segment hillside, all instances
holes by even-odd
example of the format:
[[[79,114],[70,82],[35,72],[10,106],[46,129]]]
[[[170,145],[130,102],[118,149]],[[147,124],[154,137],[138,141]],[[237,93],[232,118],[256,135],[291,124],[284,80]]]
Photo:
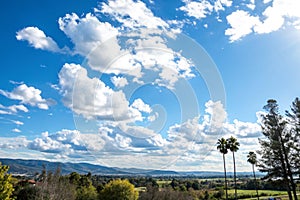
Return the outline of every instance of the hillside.
[[[10,166],[9,173],[15,174],[34,175],[42,171],[44,165],[48,171],[55,171],[59,167],[61,168],[62,174],[68,174],[72,172],[77,172],[81,174],[91,173],[95,175],[111,175],[134,176],[185,176],[208,177],[223,177],[223,172],[198,171],[179,172],[168,170],[151,170],[131,168],[117,168],[91,164],[87,163],[70,163],[52,162],[41,160],[30,160],[14,159],[0,158],[0,162],[4,165]],[[252,172],[238,172],[237,175],[243,176],[252,175]],[[228,176],[233,175],[229,171]]]

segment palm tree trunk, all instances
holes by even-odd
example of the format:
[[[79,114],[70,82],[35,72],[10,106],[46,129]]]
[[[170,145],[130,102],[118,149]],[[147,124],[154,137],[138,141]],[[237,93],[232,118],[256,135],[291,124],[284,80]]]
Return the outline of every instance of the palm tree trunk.
[[[225,182],[225,186],[226,200],[228,200],[228,195],[227,186],[227,182],[226,169],[225,154],[223,154],[223,158],[224,168]]]
[[[254,164],[252,164],[253,173],[255,182],[255,186],[257,197],[258,200],[259,200],[258,188],[258,184],[256,178],[254,167]]]
[[[235,189],[234,187],[235,191],[235,199],[237,200],[237,189],[236,174],[236,170],[235,159],[234,150],[233,152],[233,157],[234,171],[234,179]]]

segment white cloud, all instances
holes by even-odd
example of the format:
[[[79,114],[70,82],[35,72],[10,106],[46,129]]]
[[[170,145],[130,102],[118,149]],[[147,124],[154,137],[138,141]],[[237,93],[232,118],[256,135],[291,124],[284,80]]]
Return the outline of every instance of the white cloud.
[[[128,82],[126,78],[125,77],[121,77],[113,76],[113,78],[112,76],[110,80],[112,81],[112,82],[116,87],[121,88],[129,84],[128,83]]]
[[[233,42],[240,39],[253,32],[253,28],[260,23],[259,18],[254,16],[251,16],[248,12],[241,10],[237,10],[226,17],[227,20],[231,27],[227,29],[226,28],[225,35],[229,36],[229,40],[232,42]]]
[[[86,14],[86,16],[81,18],[74,13],[70,14],[67,14],[63,17],[58,19],[59,27],[71,40],[75,46],[75,53],[77,53],[85,56],[89,54],[91,51],[104,42],[109,40],[109,39],[113,38],[118,34],[118,30],[111,25],[107,22],[101,22],[94,16],[90,13]]]
[[[102,22],[98,20],[98,18],[89,13],[84,17],[79,17],[74,13],[68,14],[64,17],[59,19],[59,24],[60,28],[71,40],[75,47],[74,48],[75,53],[85,56],[88,66],[92,69],[99,72],[108,74],[113,73],[117,75],[122,73],[125,74],[132,74],[136,76],[140,76],[139,70],[139,65],[135,64],[132,58],[124,55],[128,55],[128,52],[122,50],[118,42],[117,35],[119,35],[119,31],[108,22]],[[121,62],[111,63],[117,59]],[[119,57],[123,54],[123,59]]]
[[[268,7],[263,13],[263,14],[266,18],[263,22],[259,23],[254,29],[255,32],[260,34],[267,33],[268,33],[279,30],[284,24],[284,22],[285,20],[283,15],[278,12],[283,8],[273,7]]]
[[[11,130],[13,131],[11,132],[20,133],[21,131],[22,130],[15,128]]]
[[[22,136],[20,137],[16,137],[12,138],[4,137],[0,138],[0,147],[2,150],[5,149],[14,149],[25,148],[27,145],[29,141],[24,137]]]
[[[159,113],[155,112],[154,113],[148,116],[148,121],[151,122],[155,121],[158,117],[159,115]]]
[[[23,125],[24,125],[24,123],[20,121],[16,120],[12,120],[13,123],[20,126]]]
[[[255,0],[250,0],[250,1],[246,6],[252,10],[254,10],[256,6],[255,4]]]
[[[89,13],[82,18],[73,13],[59,19],[60,28],[71,40],[74,44],[74,52],[86,57],[87,65],[93,70],[107,74],[113,74],[118,75],[111,78],[111,80],[116,87],[122,88],[129,84],[127,80],[131,79],[133,83],[144,84],[143,80],[145,75],[144,70],[149,70],[159,72],[157,75],[157,80],[153,80],[153,82],[172,89],[179,78],[190,78],[194,76],[191,69],[192,62],[184,58],[178,53],[167,47],[166,42],[158,31],[145,28],[161,27],[168,28],[168,23],[159,18],[155,18],[152,12],[148,9],[144,3],[140,1],[134,2],[130,0],[126,0],[119,2],[111,1],[101,4],[101,10],[96,10],[96,12],[101,12],[115,17],[119,22],[124,23],[131,27],[138,30],[137,32],[125,31],[121,29],[117,29],[107,22],[102,22],[96,17]],[[171,24],[181,25],[173,20]],[[133,8],[134,12],[127,10]],[[122,39],[126,39],[125,45]],[[172,72],[170,76],[168,72]]]
[[[129,103],[126,98],[124,93],[121,91],[114,91],[110,88],[103,82],[97,78],[92,78],[88,77],[87,70],[79,65],[66,63],[61,70],[59,74],[59,83],[63,97],[63,101],[65,105],[71,109],[77,114],[81,115],[88,119],[96,118],[100,120],[127,121],[133,121],[141,119],[141,115],[140,111],[135,108],[129,106]]]
[[[195,17],[197,19],[206,18],[213,10],[213,5],[211,5],[209,1],[205,0],[201,1],[184,1],[186,5],[179,8],[181,10],[187,13],[187,15],[191,17]]]
[[[10,80],[9,82],[14,85],[20,85],[25,83],[22,81],[18,82],[20,81],[16,81]]]
[[[283,27],[285,22],[291,22],[293,26],[294,25],[296,25],[292,23],[300,20],[300,14],[299,10],[300,6],[300,2],[297,0],[274,0],[271,6],[267,7],[263,13],[262,13],[265,18],[255,29],[256,32],[260,34],[263,33],[268,33],[279,30],[279,29]]]
[[[217,12],[221,10],[223,11],[226,9],[223,7],[231,7],[232,5],[232,0],[217,0],[216,2],[215,0],[214,6],[214,10]]]
[[[132,141],[129,137],[125,137],[121,135],[117,134],[116,135],[115,140],[118,146],[122,148],[126,148],[130,147]]]
[[[206,103],[205,104],[206,108],[205,111],[208,115],[209,113],[210,119],[209,118],[210,125],[212,130],[217,130],[221,128],[225,122],[227,118],[227,113],[224,108],[221,102],[220,101],[214,102],[210,100]],[[208,116],[207,114],[206,116]]]
[[[58,46],[56,42],[50,37],[45,35],[45,33],[41,30],[36,27],[27,27],[23,29],[19,31],[18,31],[16,36],[17,40],[21,40],[26,41],[33,47],[37,49],[48,50],[48,51],[57,52],[61,52],[61,50]]]
[[[221,137],[230,137],[231,135],[237,138],[241,145],[239,150],[236,154],[236,158],[240,160],[246,160],[245,155],[251,150],[258,148],[258,142],[257,137],[261,137],[260,126],[256,123],[243,122],[236,120],[232,123],[226,122],[226,112],[220,102],[214,102],[210,101],[206,103],[206,109],[205,114],[201,117],[196,117],[185,122],[171,126],[168,131],[168,135],[164,139],[161,134],[141,126],[129,125],[124,122],[107,122],[99,124],[99,131],[94,133],[82,133],[77,130],[68,130],[64,129],[51,134],[47,132],[42,133],[41,136],[30,141],[24,138],[22,139],[0,140],[0,148],[9,149],[27,148],[34,151],[38,154],[44,153],[44,157],[55,160],[59,159],[66,160],[79,161],[83,159],[95,158],[102,164],[109,166],[113,166],[151,168],[165,168],[179,170],[184,166],[186,170],[207,170],[207,166],[213,166],[208,169],[219,171],[220,165],[218,164],[221,157],[215,146],[217,139]],[[243,162],[237,162],[238,169],[241,171],[247,171],[248,165]],[[214,119],[213,115],[222,115]],[[230,156],[228,166],[231,167]],[[92,159],[89,161],[96,161]]]
[[[228,124],[230,123],[225,124],[224,127],[225,131],[236,136],[240,138],[256,138],[260,136],[261,136],[261,129],[260,125],[256,123],[246,122],[242,122],[236,119],[233,122],[233,124]]]
[[[149,113],[153,111],[152,110],[151,107],[147,104],[145,104],[143,100],[139,98],[140,99],[135,99],[133,103],[131,105],[132,108],[135,108],[140,111],[143,112]]]
[[[5,114],[9,115],[17,113],[19,111],[28,112],[28,109],[23,105],[12,105],[7,107],[2,105],[1,103],[0,105],[0,109],[3,109],[1,110],[0,110],[0,114]]]
[[[141,126],[129,125],[125,123],[118,123],[118,128],[127,135],[134,136],[132,137],[139,138],[143,138],[143,139],[155,136],[159,133],[157,133],[151,129],[149,129],[146,127]],[[142,121],[142,120],[143,119],[139,120]]]
[[[64,143],[64,140],[66,140],[66,138],[60,138],[60,133],[59,133],[52,135],[50,135],[50,137],[48,132],[43,132],[41,138],[37,138],[28,144],[28,148],[33,150],[42,151],[40,152],[58,153],[62,153],[62,152],[67,154],[72,152],[72,146],[70,141],[66,141],[66,143]],[[65,136],[63,133],[62,137]]]
[[[24,105],[11,105],[13,106],[9,106],[8,109],[14,113],[17,113],[18,111],[19,110],[24,112],[28,112],[27,106],[26,108]]]
[[[273,32],[278,30],[286,26],[292,26],[298,29],[300,22],[300,14],[299,10],[300,6],[300,2],[297,0],[273,0],[271,5],[267,6],[267,8],[261,13],[257,13],[251,16],[247,11],[242,10],[238,10],[227,16],[227,21],[231,27],[225,31],[225,35],[230,36],[230,41],[233,42],[240,39],[245,36],[253,32],[259,34],[265,34]],[[254,8],[255,5],[253,0],[249,6],[247,7]],[[269,3],[272,1],[264,1],[264,3]],[[263,17],[259,18],[260,14]]]
[[[100,8],[101,6],[100,10],[95,9],[97,11],[105,14],[109,14],[111,16],[119,22],[122,23],[122,26],[125,27],[132,29],[136,28],[145,27],[151,29],[168,28],[169,26],[165,21],[158,17],[154,16],[154,15],[150,9],[145,5],[145,3],[139,0],[138,1],[128,0],[109,0],[108,3],[101,3]]]
[[[225,7],[231,7],[232,3],[232,1],[230,0],[217,0],[212,4],[207,0],[195,1],[185,0],[181,0],[186,4],[178,9],[181,10],[187,13],[187,15],[191,17],[195,17],[196,19],[200,19],[205,18],[209,15],[214,11],[218,13],[220,10],[224,11],[225,9]]]
[[[2,110],[0,110],[0,114],[6,115],[7,114],[12,114],[10,112]]]
[[[38,107],[38,108],[46,110],[48,109],[50,105],[54,103],[54,101],[50,99],[43,99],[41,96],[41,90],[35,88],[31,86],[29,88],[26,84],[22,84],[15,88],[14,88],[12,92],[8,92],[3,90],[0,90],[0,94],[7,97],[7,98],[15,100],[20,100],[22,104],[26,104],[32,106]],[[11,106],[11,110],[15,112],[18,110],[21,110],[25,112],[29,112],[25,106],[21,105],[17,105],[12,107]]]

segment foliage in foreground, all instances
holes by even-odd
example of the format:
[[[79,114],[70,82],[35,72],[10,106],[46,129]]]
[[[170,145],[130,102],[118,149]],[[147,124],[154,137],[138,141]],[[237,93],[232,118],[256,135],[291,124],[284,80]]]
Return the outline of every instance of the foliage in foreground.
[[[134,185],[133,185],[127,180],[116,179],[109,182],[100,193],[100,199],[103,200],[137,200],[139,195],[137,191],[135,190]]]
[[[1,164],[0,162],[0,199],[3,200],[8,200],[12,199],[11,197],[14,190],[12,182],[12,178],[10,174],[7,173],[7,172],[9,169],[9,167]]]

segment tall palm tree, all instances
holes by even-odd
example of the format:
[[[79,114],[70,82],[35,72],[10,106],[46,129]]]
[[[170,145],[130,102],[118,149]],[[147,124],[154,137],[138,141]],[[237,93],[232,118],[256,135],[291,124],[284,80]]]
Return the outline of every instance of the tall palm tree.
[[[226,169],[225,154],[229,153],[228,152],[228,147],[227,140],[223,138],[219,139],[218,138],[217,147],[217,148],[220,152],[221,153],[223,154],[224,172],[225,178],[225,188],[226,196],[226,200],[228,199],[227,183]]]
[[[258,190],[256,177],[254,167],[255,166],[257,162],[257,158],[255,152],[252,151],[251,150],[247,156],[248,159],[246,160],[251,164],[252,164],[253,173],[255,182],[255,186],[256,190],[257,198],[259,200]]]
[[[231,137],[227,139],[227,142],[229,150],[231,151],[233,156],[234,172],[234,176],[235,192],[235,199],[237,199],[237,191],[236,176],[236,171],[235,156],[235,151],[236,153],[239,149],[240,144],[239,143],[236,138],[235,139],[232,135]]]

